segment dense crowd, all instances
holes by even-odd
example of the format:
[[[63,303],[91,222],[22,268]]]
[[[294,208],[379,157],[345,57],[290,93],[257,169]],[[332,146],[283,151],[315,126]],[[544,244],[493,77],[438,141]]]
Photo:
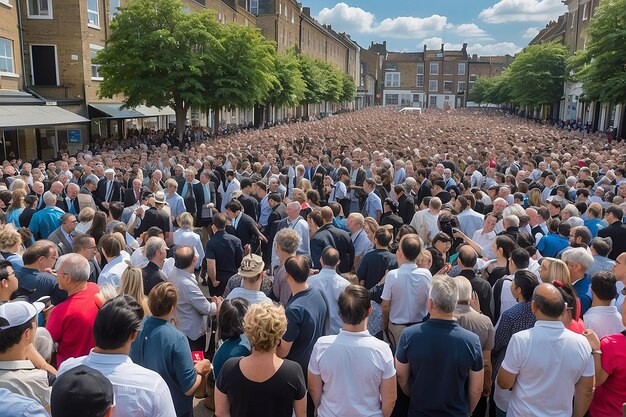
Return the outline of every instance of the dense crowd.
[[[129,137],[103,139],[73,157],[63,152],[56,162],[4,160],[0,172],[0,416],[193,416],[194,396],[218,416],[565,416],[618,417],[626,400],[626,320],[622,320],[626,263],[626,147],[585,129],[558,129],[486,109],[404,115],[390,108],[372,108],[307,122],[296,122],[264,129],[245,129],[213,138],[200,129],[190,129],[181,136],[162,131],[130,132]]]

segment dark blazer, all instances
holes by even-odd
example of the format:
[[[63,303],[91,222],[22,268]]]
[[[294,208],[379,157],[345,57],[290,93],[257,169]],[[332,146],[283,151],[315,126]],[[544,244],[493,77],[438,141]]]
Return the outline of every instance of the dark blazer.
[[[64,211],[66,212],[70,212],[66,198],[62,198],[58,197],[56,206],[60,208]],[[78,197],[74,199],[73,204],[76,215],[78,215],[80,212]]]
[[[59,227],[50,234],[47,239],[55,243],[58,249],[58,255],[61,256],[73,252],[71,243],[67,240],[61,230],[61,227]]]
[[[138,201],[141,205],[141,200],[143,193],[147,190],[146,188],[142,186],[139,192],[139,199],[137,199],[134,189],[130,188],[124,190],[124,195],[123,199],[124,207],[129,207],[135,205]]]
[[[201,217],[202,213],[202,207],[207,204],[213,203],[214,207],[217,207],[216,202],[217,193],[213,182],[209,181],[210,201],[205,201],[205,198],[203,186],[200,182],[193,184],[193,192],[195,197],[196,207],[196,226],[203,227],[211,224],[212,220],[212,216],[203,218]]]
[[[380,226],[389,225],[393,227],[394,236],[397,235],[398,230],[404,225],[403,219],[398,215],[390,211],[391,212],[386,212],[381,215]]]
[[[350,236],[347,232],[336,227],[330,223],[322,226],[319,230],[327,230],[333,238],[333,247],[340,253],[340,262],[338,268],[339,273],[343,273],[350,272],[352,268],[354,260],[354,248]]]
[[[432,187],[432,182],[428,179],[426,179],[420,186],[418,190],[417,201],[416,205],[417,204],[419,205],[425,197],[430,196],[432,195],[431,191]]]
[[[156,226],[160,228],[164,233],[168,233],[170,231],[169,222],[169,216],[164,210],[153,207],[145,211],[144,216],[139,227],[135,231],[135,237],[139,237],[142,233],[146,231],[151,227]]]
[[[94,194],[94,199],[96,204],[101,210],[106,211],[102,203],[106,201],[106,187],[107,179],[102,177],[98,183],[97,187]],[[122,201],[121,184],[118,180],[113,180],[111,199],[110,201]]]
[[[185,205],[187,212],[193,214],[197,214],[198,207],[197,202],[198,198],[203,200],[203,196],[198,195],[202,188],[194,187],[196,185],[192,183],[192,193],[193,197],[187,198],[186,199],[186,195],[183,195],[183,191],[186,180],[184,179],[178,182],[178,186],[177,193],[183,197]]]
[[[598,231],[598,236],[603,238],[610,237],[612,240],[612,249],[608,256],[610,259],[615,260],[621,253],[626,252],[626,225],[620,221],[616,221],[610,225]]]
[[[253,240],[261,234],[256,225],[256,223],[253,218],[244,213],[243,213],[239,222],[236,229],[231,225],[226,226],[226,232],[239,238],[243,247],[244,247],[248,244],[251,244]]]
[[[320,198],[324,199],[324,190],[323,180],[326,173],[326,169],[321,165],[312,168],[312,174],[311,183],[312,187],[320,193]]]
[[[398,214],[402,219],[404,224],[409,224],[412,220],[415,213],[415,203],[413,197],[405,193],[399,197],[398,202]]]
[[[270,214],[268,218],[268,226],[265,231],[266,236],[271,235],[271,231],[273,224],[287,218],[286,207],[284,203],[279,203],[273,210]],[[280,228],[276,229],[276,234],[280,229]],[[286,221],[285,224],[286,226]]]
[[[330,246],[334,246],[334,240],[333,236],[327,228],[321,228],[313,234],[310,239],[310,247],[311,259],[314,269],[321,269],[322,267],[320,259],[323,251],[326,247]]]
[[[142,275],[144,287],[144,293],[147,297],[150,292],[150,290],[160,283],[167,280],[166,276],[156,264],[150,261],[142,270]]]
[[[244,209],[244,213],[252,217],[256,221],[258,221],[258,209],[259,203],[255,198],[245,194],[241,194],[238,198],[238,201],[243,205]],[[268,225],[272,223],[269,221]]]

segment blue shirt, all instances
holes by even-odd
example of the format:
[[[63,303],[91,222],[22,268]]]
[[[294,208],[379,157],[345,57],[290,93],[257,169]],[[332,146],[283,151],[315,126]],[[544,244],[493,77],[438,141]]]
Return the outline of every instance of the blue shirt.
[[[479,371],[483,369],[482,349],[477,335],[461,327],[456,321],[435,319],[431,318],[425,322],[408,327],[401,334],[396,353],[397,360],[410,366],[410,380],[411,398],[408,417],[445,416],[470,416],[466,387],[470,371]]]
[[[43,406],[32,399],[18,394],[15,394],[4,388],[0,388],[0,417],[49,417],[48,412],[43,407]]]
[[[215,354],[212,362],[213,368],[214,378],[216,381],[223,365],[230,358],[246,356],[250,355],[251,351],[248,339],[243,335],[239,335],[235,337],[224,341]]]
[[[183,197],[182,197],[175,192],[170,195],[166,195],[166,202],[170,205],[172,217],[177,218],[181,214],[187,210],[185,206]]]
[[[591,306],[592,299],[591,286],[591,280],[589,275],[585,274],[585,276],[572,284],[580,301],[582,311],[578,313],[582,316]]]
[[[557,233],[553,233],[543,236],[537,244],[537,249],[543,257],[555,257],[562,250],[569,246],[569,242],[568,237],[561,236]]]
[[[130,357],[135,363],[160,374],[169,388],[177,416],[193,414],[193,396],[186,396],[185,392],[192,388],[195,383],[197,376],[188,343],[187,338],[171,324],[161,319],[150,316],[146,318],[141,332],[131,347]]]
[[[67,299],[67,292],[59,288],[55,277],[51,274],[22,266],[13,265],[17,279],[18,277],[19,287],[18,292],[22,295],[26,296],[27,301],[31,303],[43,296],[50,296],[52,305],[56,305]]]
[[[60,226],[60,219],[63,215],[64,211],[56,207],[47,207],[34,213],[31,219],[29,227],[36,240],[43,239],[47,239],[50,234]]]
[[[368,196],[365,202],[363,215],[367,217],[371,217],[378,221],[378,216],[377,211],[380,211],[382,214],[382,206],[380,197],[373,192],[371,192]]]

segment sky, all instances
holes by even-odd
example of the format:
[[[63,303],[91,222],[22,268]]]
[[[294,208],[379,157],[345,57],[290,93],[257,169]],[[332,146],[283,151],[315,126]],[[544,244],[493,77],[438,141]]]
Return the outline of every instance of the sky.
[[[509,54],[513,55],[521,50],[551,20],[555,20],[567,10],[561,0],[303,0],[303,6],[311,7],[311,13],[319,22],[331,25],[334,30],[347,33],[365,49],[373,42],[387,41],[387,50],[392,51],[422,51],[425,44],[430,49],[439,49],[444,42],[446,49],[461,49],[463,43],[468,43],[468,53],[482,56]]]

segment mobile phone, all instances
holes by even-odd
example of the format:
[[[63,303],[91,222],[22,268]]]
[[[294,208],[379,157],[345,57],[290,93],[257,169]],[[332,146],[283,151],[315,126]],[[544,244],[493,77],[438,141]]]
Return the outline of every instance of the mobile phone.
[[[449,261],[450,265],[453,265],[454,263],[457,259],[459,255],[458,251],[457,253],[454,254],[450,256]]]
[[[192,351],[192,358],[194,362],[198,362],[203,360],[205,359],[203,351]]]
[[[36,302],[44,303],[42,304],[48,305],[50,303],[51,299],[51,297],[49,296],[43,296],[36,300]]]

